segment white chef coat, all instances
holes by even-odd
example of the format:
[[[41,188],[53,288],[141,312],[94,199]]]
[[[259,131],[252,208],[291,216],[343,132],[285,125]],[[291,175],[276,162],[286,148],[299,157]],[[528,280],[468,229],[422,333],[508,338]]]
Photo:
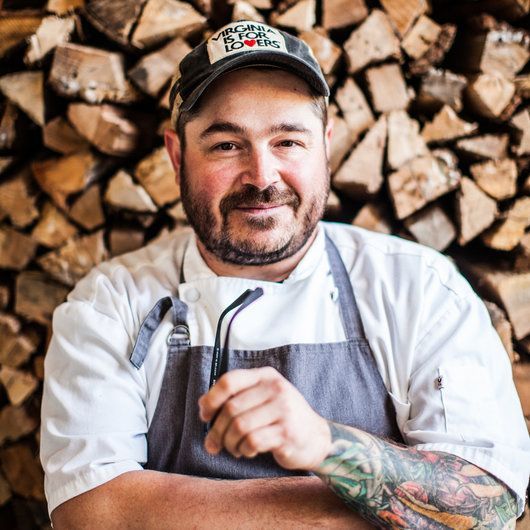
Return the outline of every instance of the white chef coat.
[[[351,279],[365,331],[383,380],[395,405],[398,424],[406,443],[419,449],[443,451],[457,455],[496,475],[516,493],[521,511],[530,472],[530,441],[512,378],[510,361],[481,301],[449,260],[432,249],[395,237],[376,233],[343,224],[321,222],[314,243],[289,277],[282,283],[216,276],[201,258],[193,232],[188,228],[178,230],[164,239],[100,265],[74,287],[66,302],[55,310],[53,322],[54,332],[46,358],[41,431],[41,460],[45,473],[45,490],[50,513],[56,506],[125,472],[141,469],[147,458],[146,434],[155,410],[165,368],[166,339],[172,328],[170,311],[155,333],[144,365],[138,370],[128,361],[140,324],[160,297],[177,294],[189,307],[188,319],[192,345],[213,345],[219,314],[248,287],[262,286],[264,295],[238,315],[231,326],[230,343],[233,349],[264,349],[291,343],[324,343],[344,340],[337,295],[325,250],[324,227],[337,246]],[[185,282],[178,285],[182,266]]]

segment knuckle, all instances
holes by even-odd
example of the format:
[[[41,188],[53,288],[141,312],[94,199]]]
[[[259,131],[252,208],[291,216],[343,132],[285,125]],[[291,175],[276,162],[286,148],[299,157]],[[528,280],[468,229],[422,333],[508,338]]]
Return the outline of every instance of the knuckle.
[[[228,416],[232,417],[237,415],[239,411],[239,407],[238,404],[234,400],[230,400],[225,404],[224,408]]]
[[[234,419],[233,423],[233,427],[235,431],[238,435],[242,435],[246,433],[248,429],[248,424],[246,420],[240,417],[238,417]]]
[[[259,451],[260,447],[260,443],[261,441],[259,435],[255,433],[249,433],[245,438],[245,444],[248,449],[250,449],[251,452],[255,452]]]

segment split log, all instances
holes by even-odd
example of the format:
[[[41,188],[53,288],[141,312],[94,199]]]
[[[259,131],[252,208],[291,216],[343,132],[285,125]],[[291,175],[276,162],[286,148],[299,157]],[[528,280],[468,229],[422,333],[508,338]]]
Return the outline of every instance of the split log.
[[[6,405],[0,412],[0,447],[6,441],[15,441],[24,436],[34,431],[38,428],[38,422],[36,418],[29,415],[25,407],[23,406]]]
[[[333,178],[333,184],[335,188],[356,199],[365,199],[377,194],[383,182],[383,162],[387,131],[387,121],[384,114],[369,131],[335,174]]]
[[[397,171],[388,175],[388,183],[391,199],[398,219],[402,219],[417,211],[430,202],[459,186],[460,174],[438,158],[433,156],[421,156],[408,162]]]
[[[21,228],[26,227],[39,217],[39,212],[36,206],[37,196],[34,190],[34,185],[31,179],[31,172],[27,167],[20,171],[12,178],[0,184],[0,220],[6,217],[10,219],[12,224],[16,227]]]
[[[18,270],[24,269],[33,258],[36,252],[37,244],[31,238],[9,226],[0,226],[0,268],[8,268]]]
[[[179,64],[183,58],[191,49],[185,41],[180,38],[176,38],[159,50],[145,56],[137,62],[135,66],[128,71],[129,78],[144,92],[149,95],[156,98],[159,94],[164,85],[168,82],[178,69]]]
[[[299,37],[307,43],[311,48],[325,75],[329,75],[333,73],[340,59],[342,53],[341,48],[334,43],[328,36],[325,30],[321,28],[315,28],[314,30],[302,32]]]
[[[456,144],[456,148],[462,153],[476,159],[502,159],[508,156],[509,134],[486,134],[470,138],[466,138],[459,140]]]
[[[248,3],[257,9],[266,10],[274,8],[272,0],[247,0],[247,4]],[[200,4],[211,3],[210,0],[206,0],[202,1],[200,0],[196,0],[194,3],[199,10],[209,18],[212,10],[208,11],[203,8],[202,9]],[[235,3],[234,0],[228,0],[229,4]]]
[[[1,11],[1,4],[0,7],[0,58],[4,57],[7,53],[20,44],[37,30],[42,20],[43,16],[38,13],[18,13],[11,11]]]
[[[21,443],[9,446],[0,451],[0,460],[3,472],[13,492],[26,498],[32,498],[41,501],[45,501],[44,491],[43,487],[44,479],[43,472],[40,464],[39,457],[33,454],[28,445]]]
[[[381,0],[381,4],[389,16],[400,35],[404,36],[407,34],[417,18],[421,15],[428,13],[430,9],[429,4],[427,0]]]
[[[434,117],[432,122],[427,122],[424,127],[421,134],[423,138],[427,143],[438,142],[445,142],[473,134],[479,129],[478,123],[472,123],[462,120],[450,106],[445,105]]]
[[[514,262],[514,270],[517,272],[523,272],[530,271],[530,233],[526,233],[522,238],[520,242]]]
[[[125,46],[129,46],[129,36],[140,15],[146,0],[90,0],[84,9],[83,13],[92,25],[111,39]]]
[[[408,107],[411,96],[412,89],[408,88],[405,82],[402,71],[399,65],[394,63],[390,63],[375,67],[368,68],[365,73],[368,90],[371,96],[373,108],[378,112],[389,112],[395,110],[402,110]]]
[[[43,87],[44,79],[42,71],[29,71],[27,72],[17,72],[5,75],[0,78],[0,90],[10,101],[16,105],[32,119],[38,125],[43,126],[45,121],[44,102]]]
[[[12,315],[0,314],[0,365],[13,368],[17,368],[27,362],[38,346],[38,339],[21,332],[21,322]]]
[[[34,162],[31,166],[34,177],[41,187],[63,211],[67,209],[66,199],[72,194],[80,192],[97,179],[114,165],[116,161],[96,155],[88,150],[61,157]]]
[[[150,116],[108,104],[98,105],[90,105],[83,103],[73,103],[68,106],[67,116],[69,120],[81,136],[87,140],[100,151],[106,154],[120,157],[127,156],[138,150],[148,140],[146,134],[142,134],[142,130],[152,132],[154,127],[154,121]]]
[[[47,274],[37,271],[23,271],[17,276],[15,284],[15,313],[30,320],[49,326],[51,322],[52,313],[59,304],[63,302],[70,289],[54,281]]]
[[[497,73],[488,73],[486,74],[481,74],[470,77],[466,91],[468,102],[473,111],[479,115],[488,118],[499,118],[503,112],[510,104],[515,93],[515,84]]]
[[[56,248],[65,243],[67,239],[72,238],[78,231],[57,208],[51,202],[45,202],[40,219],[37,225],[33,228],[32,235],[33,239],[42,245],[52,248]]]
[[[265,18],[261,14],[252,4],[243,0],[238,0],[233,3],[233,8],[231,20],[235,22],[239,20],[249,20],[261,23],[265,23],[266,22]]]
[[[136,167],[134,173],[135,178],[139,181],[146,190],[157,205],[162,206],[175,201],[180,198],[180,189],[175,180],[175,174],[169,157],[165,148],[161,147],[152,152],[149,156],[143,159]]]
[[[510,123],[519,132],[519,138],[514,151],[517,157],[518,156],[530,155],[530,112],[528,108],[514,115]]]
[[[62,154],[69,154],[88,149],[89,147],[89,142],[79,135],[79,133],[61,116],[58,117],[48,122],[43,129],[43,142],[46,147]]]
[[[25,63],[29,65],[33,65],[41,62],[48,53],[58,46],[67,42],[70,40],[75,29],[75,20],[73,17],[63,18],[59,18],[55,16],[50,16],[43,19],[38,29],[29,39],[29,44],[24,59]]]
[[[530,99],[530,74],[524,74],[517,76],[514,80],[515,87],[516,89],[516,93],[523,99]]]
[[[104,224],[105,218],[102,206],[101,195],[101,191],[99,185],[95,185],[90,187],[79,197],[75,200],[68,212],[69,217],[87,230],[92,230],[99,227]]]
[[[67,285],[72,287],[96,265],[100,263],[108,257],[103,238],[104,234],[102,230],[95,233],[81,237],[68,240],[66,244],[58,249],[45,254],[37,259],[37,263],[53,278]]]
[[[483,192],[471,179],[464,177],[461,182],[461,187],[457,194],[456,203],[456,210],[459,229],[458,243],[462,246],[466,244],[477,236],[493,223],[497,214],[497,206],[496,202]]]
[[[332,174],[337,170],[345,156],[350,150],[357,139],[357,135],[353,134],[345,120],[338,115],[338,108],[333,104],[329,106],[328,113],[329,119],[333,121],[333,133],[331,138],[330,153],[330,170]]]
[[[33,368],[34,373],[38,380],[42,381],[44,378],[44,356],[42,355],[41,355],[34,357]]]
[[[69,43],[56,47],[48,81],[52,87],[58,94],[69,98],[80,97],[89,103],[100,103],[106,101],[124,103],[130,103],[140,100],[139,94],[125,77],[124,58],[122,54],[82,45]]]
[[[1,175],[9,169],[12,165],[14,161],[14,157],[1,157],[0,155],[0,175]],[[1,136],[1,131],[0,134]]]
[[[85,0],[48,0],[46,11],[53,13],[57,15],[65,15],[79,8],[83,8],[85,4]]]
[[[110,231],[109,238],[109,247],[111,256],[117,256],[132,251],[136,250],[142,247],[144,243],[144,232],[140,230],[135,230],[128,228],[114,228]]]
[[[344,45],[344,49],[347,59],[349,73],[355,73],[372,63],[385,60],[391,58],[397,59],[401,58],[400,44],[398,39],[393,30],[390,22],[387,16],[384,12],[375,9],[370,14],[368,18],[355,30],[351,34]]]
[[[105,202],[114,207],[121,209],[123,208],[139,212],[157,212],[157,207],[149,195],[143,187],[134,183],[131,176],[125,170],[119,170],[111,179],[104,198]]]
[[[514,362],[515,358],[512,341],[513,329],[503,310],[498,306],[492,302],[484,301],[486,307],[490,316],[492,323],[500,338],[512,363]]]
[[[5,310],[9,304],[10,298],[10,293],[8,287],[5,285],[0,285],[0,310]]]
[[[271,24],[293,29],[297,30],[299,32],[306,31],[310,31],[316,23],[316,4],[315,0],[300,0],[280,14],[275,13],[271,14],[270,20]]]
[[[7,481],[0,472],[0,507],[4,505],[12,498],[12,494],[11,489]]]
[[[470,166],[470,171],[477,184],[488,194],[492,197],[498,200],[503,200],[514,196],[517,190],[517,175],[518,177],[517,165],[513,159],[507,158],[500,160],[490,160],[483,162],[474,164]]]
[[[372,202],[364,205],[359,211],[352,222],[353,225],[370,230],[387,234],[392,234],[392,222],[387,209],[382,203]]]
[[[343,28],[362,22],[368,15],[368,11],[365,0],[323,0],[322,7],[322,26],[328,30]]]
[[[183,203],[180,201],[173,206],[168,208],[166,211],[169,216],[176,221],[177,226],[181,225],[185,225],[189,224],[186,214],[183,207]],[[328,204],[333,200],[332,208],[333,208],[337,198],[336,194],[331,190],[328,199]]]
[[[424,55],[441,34],[441,26],[425,15],[421,15],[408,33],[406,34],[401,43],[402,48],[404,49],[408,56],[414,59],[418,59]]]
[[[21,405],[36,389],[38,385],[38,381],[31,373],[9,367],[4,365],[0,370],[0,381],[6,390],[8,398],[11,404],[15,406]]]
[[[17,140],[17,130],[16,125],[19,111],[16,106],[12,104],[8,101],[6,104],[0,117],[0,149],[11,149],[14,147]]]
[[[467,81],[465,77],[447,70],[431,69],[422,78],[419,92],[415,104],[419,108],[428,112],[435,112],[445,105],[448,105],[457,112],[461,111],[463,106],[462,101],[463,91],[467,85]]]
[[[351,134],[356,140],[360,134],[370,127],[375,123],[374,117],[369,105],[363,93],[353,79],[348,76],[343,85],[337,91],[335,100],[342,112]]]
[[[177,37],[181,37],[185,38],[197,33],[206,28],[206,18],[194,9],[190,4],[176,0],[148,0],[143,10],[140,18],[131,38],[131,43],[135,46],[139,48],[151,47],[168,39]]]
[[[530,226],[530,197],[523,197],[515,202],[513,206],[503,215],[504,219],[485,233],[483,234],[482,238],[485,245],[491,248],[499,250],[508,251],[514,249],[520,242],[525,234],[525,229]]]
[[[456,237],[456,228],[448,216],[440,206],[434,204],[419,211],[404,220],[404,225],[419,243],[433,248],[439,251],[445,250]]]
[[[415,120],[411,119],[405,111],[396,110],[389,113],[388,118],[388,140],[387,155],[388,165],[393,169],[398,169],[405,163],[414,158],[428,154],[428,149],[423,139],[419,133],[419,123]]]

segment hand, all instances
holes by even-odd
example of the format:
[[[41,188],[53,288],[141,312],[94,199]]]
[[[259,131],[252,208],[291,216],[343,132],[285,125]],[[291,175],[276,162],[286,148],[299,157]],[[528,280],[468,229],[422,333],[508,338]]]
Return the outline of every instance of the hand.
[[[218,415],[205,440],[205,449],[212,454],[218,454],[223,448],[236,457],[244,456],[250,459],[260,453],[271,452],[278,464],[287,469],[299,469],[308,470],[315,469],[327,456],[331,447],[331,435],[327,421],[315,412],[296,388],[272,367],[242,370],[234,370],[224,374],[210,390],[199,399],[200,416],[203,421],[208,422]]]

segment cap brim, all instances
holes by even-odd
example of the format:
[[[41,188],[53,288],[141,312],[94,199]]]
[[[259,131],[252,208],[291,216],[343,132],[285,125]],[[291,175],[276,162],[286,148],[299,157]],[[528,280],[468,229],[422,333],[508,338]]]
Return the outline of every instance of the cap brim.
[[[297,74],[303,79],[318,93],[323,96],[328,97],[330,93],[328,85],[322,77],[316,74],[313,67],[299,58],[293,58],[293,56],[282,52],[258,51],[251,53],[247,53],[235,56],[232,60],[226,62],[209,76],[201,82],[181,104],[179,110],[182,111],[189,111],[195,104],[209,85],[225,73],[245,67],[260,66],[268,66],[281,68]]]

